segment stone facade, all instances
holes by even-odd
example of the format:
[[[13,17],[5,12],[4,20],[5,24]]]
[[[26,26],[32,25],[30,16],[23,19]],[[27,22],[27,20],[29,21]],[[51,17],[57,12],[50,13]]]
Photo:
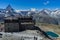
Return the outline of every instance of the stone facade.
[[[27,29],[32,28],[34,26],[34,22],[32,18],[28,18],[24,17],[25,18],[22,17],[20,18],[15,18],[17,19],[13,18],[6,18],[5,21],[5,32],[17,32]]]

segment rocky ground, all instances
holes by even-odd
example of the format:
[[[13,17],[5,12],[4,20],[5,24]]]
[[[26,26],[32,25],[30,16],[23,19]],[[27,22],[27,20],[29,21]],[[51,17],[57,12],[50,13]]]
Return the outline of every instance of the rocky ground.
[[[50,24],[40,23],[36,25],[42,29],[42,30],[47,31],[48,30],[49,31],[53,31],[59,34],[60,34],[60,25],[56,25]]]
[[[49,24],[45,23],[36,23],[36,26],[40,27],[42,30],[47,31],[52,31],[60,35],[60,25]],[[3,31],[5,30],[3,29],[4,27],[3,23],[2,26],[0,23],[0,27],[1,29],[2,27]],[[56,39],[56,40],[60,40],[60,37]],[[44,39],[48,40],[50,39],[45,38],[43,39],[46,40]],[[32,31],[30,32],[29,30],[30,33],[34,31]],[[0,31],[1,31],[1,30],[0,29]],[[1,37],[0,39],[1,40]]]
[[[51,31],[56,33],[60,35],[60,25],[49,24],[45,23],[36,23],[36,26],[40,27],[42,30],[47,31]],[[56,40],[60,40],[60,36],[59,38]]]
[[[36,29],[35,31],[33,30],[27,30],[22,32],[16,33],[3,33],[2,39],[1,37],[0,40],[24,40],[22,39],[26,40],[51,40],[45,37],[40,33],[37,33]],[[36,39],[36,38],[37,38],[38,39]]]

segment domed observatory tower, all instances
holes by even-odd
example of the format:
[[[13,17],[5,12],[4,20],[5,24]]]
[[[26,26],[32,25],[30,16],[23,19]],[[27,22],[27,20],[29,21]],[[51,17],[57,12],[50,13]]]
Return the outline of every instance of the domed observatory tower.
[[[20,18],[12,17],[7,17],[9,18],[5,18],[5,32],[18,32],[26,30],[32,29],[35,24],[35,21],[31,18],[33,17],[18,17]]]

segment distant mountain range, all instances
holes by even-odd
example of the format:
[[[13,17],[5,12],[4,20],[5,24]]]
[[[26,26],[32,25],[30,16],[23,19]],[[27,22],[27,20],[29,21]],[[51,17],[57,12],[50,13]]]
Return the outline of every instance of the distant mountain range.
[[[60,24],[60,10],[56,10],[52,11],[53,10],[44,9],[40,10],[40,11],[35,9],[27,10],[15,10],[9,5],[5,8],[7,9],[0,9],[0,20],[4,19],[6,17],[14,17],[27,16],[33,16],[33,19],[35,19],[37,23],[38,22],[46,23],[53,24]]]

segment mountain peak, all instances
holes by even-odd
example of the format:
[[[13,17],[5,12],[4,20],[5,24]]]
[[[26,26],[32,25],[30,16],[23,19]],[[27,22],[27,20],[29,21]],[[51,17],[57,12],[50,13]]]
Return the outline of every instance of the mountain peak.
[[[7,10],[11,9],[9,10],[13,9],[10,4],[6,7]]]
[[[11,7],[10,3],[6,8],[6,11],[10,11],[11,12],[15,10]]]
[[[5,8],[7,9],[10,8],[8,9],[12,8],[10,4]]]

